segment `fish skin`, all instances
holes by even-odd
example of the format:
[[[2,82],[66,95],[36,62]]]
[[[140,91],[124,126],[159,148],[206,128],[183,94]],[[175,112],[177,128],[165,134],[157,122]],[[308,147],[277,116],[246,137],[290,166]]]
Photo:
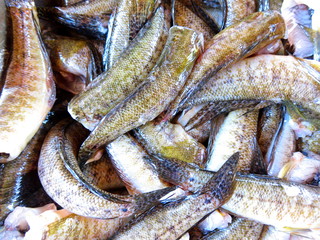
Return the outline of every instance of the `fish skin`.
[[[255,148],[254,147],[257,132],[258,112],[257,110],[251,111],[248,109],[240,109],[235,111],[230,112],[220,127],[209,152],[208,160],[206,165],[206,169],[212,171],[217,171],[232,154],[236,152],[240,152],[240,156],[238,166],[238,171],[244,173],[249,173],[252,165]]]
[[[105,72],[100,75],[90,83],[86,90],[72,99],[68,106],[68,111],[72,117],[83,124],[87,128],[92,130],[105,115],[118,103],[124,99],[137,87],[143,82],[155,64],[161,52],[166,41],[169,27],[169,23],[163,8],[159,7],[154,16],[146,26],[133,41],[130,46],[125,51],[114,66],[109,71]],[[133,63],[140,63],[138,64],[131,64]]]
[[[4,66],[6,54],[6,45],[7,27],[7,11],[5,3],[5,1],[1,1],[0,4],[0,94],[1,96],[1,91],[4,83],[2,74]]]
[[[253,0],[247,0],[243,1],[235,0],[227,0],[227,11],[225,27],[228,27],[238,22],[256,11],[256,2]]]
[[[209,213],[213,211],[226,201],[232,192],[230,191],[235,174],[239,154],[235,153],[221,169],[222,170],[216,173],[200,190],[198,194],[188,196],[182,200],[170,202],[153,209],[145,214],[136,218],[121,230],[114,236],[110,239],[177,239]]]
[[[199,143],[188,134],[185,131],[179,124],[173,124],[168,122],[164,123],[158,123],[156,119],[134,130],[135,135],[138,140],[150,154],[165,158],[173,158],[202,166],[203,166],[207,158],[207,153],[206,149],[203,145]]]
[[[121,54],[129,45],[146,22],[152,15],[159,5],[161,1],[157,0],[120,0],[110,20],[108,28],[108,32],[106,42],[103,58],[104,71],[108,71],[117,60]]]
[[[14,0],[6,2],[9,10],[12,21],[13,35],[13,49],[11,55],[11,60],[6,73],[5,82],[0,99],[0,148],[1,158],[0,162],[7,162],[16,158],[21,152],[39,128],[53,104],[55,100],[55,86],[51,69],[46,51],[39,35],[39,30],[36,21],[36,17],[33,13],[35,9],[33,1],[25,0]]]
[[[148,192],[164,188],[171,186],[159,178],[158,174],[146,159],[150,157],[148,155],[145,151],[139,144],[132,136],[128,134],[124,134],[116,139],[106,146],[107,151],[114,166],[117,170],[121,179],[124,181],[127,189],[130,194],[134,194]]]
[[[257,135],[258,143],[259,144],[263,157],[267,152],[267,150],[271,143],[272,139],[278,128],[280,123],[281,123],[282,109],[281,105],[277,104],[273,104],[261,110],[258,126],[258,137]]]
[[[244,99],[266,100],[278,103],[282,101],[289,100],[296,103],[304,108],[319,114],[320,110],[319,98],[320,92],[320,85],[317,81],[314,76],[309,73],[304,66],[297,61],[298,60],[291,56],[265,55],[260,55],[243,60],[235,64],[229,68],[219,72],[199,91],[191,98],[185,107],[201,104],[205,102],[224,101]],[[314,61],[308,60],[303,60],[305,64],[314,63]]]
[[[202,35],[199,36],[196,32],[188,28],[174,26],[170,29],[168,39],[165,47],[156,65],[144,83],[138,88],[132,94],[119,104],[102,119],[99,124],[91,133],[81,146],[79,153],[79,158],[83,161],[87,161],[93,153],[102,146],[109,143],[117,137],[154,119],[162,112],[177,95],[179,91],[182,87],[192,68],[196,59],[199,55],[203,44],[203,40]],[[178,41],[179,45],[175,45]]]
[[[105,219],[112,218],[124,218],[136,213],[144,210],[163,196],[173,189],[170,188],[134,196],[130,195],[126,196],[113,194],[106,192],[104,196],[96,196],[97,193],[93,193],[75,178],[67,169],[64,162],[66,157],[76,159],[75,155],[79,146],[87,134],[86,131],[79,131],[80,124],[74,122],[69,119],[65,119],[52,128],[46,137],[39,157],[38,172],[41,183],[48,195],[57,203],[62,207],[72,212],[82,216]]]
[[[231,240],[246,239],[255,240],[259,240],[260,238],[260,234],[262,230],[263,226],[263,224],[252,221],[247,219],[241,218],[237,218],[226,228],[220,230],[216,232],[210,233],[201,238],[201,240],[214,240],[212,239],[221,240],[226,239]]]
[[[285,27],[284,20],[278,12],[274,11],[269,11],[267,12],[260,12],[254,13],[241,21],[225,29],[214,36],[208,44],[209,47],[204,52],[198,59],[184,87],[178,96],[170,106],[166,118],[171,118],[179,108],[185,104],[191,96],[195,94],[202,86],[220,70],[235,62],[240,60],[254,53],[260,49],[268,45],[272,42],[283,37],[285,32]]]

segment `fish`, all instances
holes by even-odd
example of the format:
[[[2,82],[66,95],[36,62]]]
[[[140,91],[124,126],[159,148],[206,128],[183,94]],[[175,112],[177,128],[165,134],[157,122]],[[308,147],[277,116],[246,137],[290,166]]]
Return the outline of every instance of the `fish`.
[[[93,156],[98,149],[104,145],[109,143],[117,137],[154,119],[162,112],[164,111],[171,101],[175,98],[182,87],[193,66],[195,61],[199,55],[203,44],[203,37],[191,29],[183,27],[174,26],[169,29],[169,36],[165,47],[155,66],[143,84],[139,87],[128,97],[109,112],[99,123],[97,127],[93,130],[80,147],[79,156],[80,162],[85,162]]]
[[[188,103],[182,108],[185,108],[207,102],[214,102],[236,100],[264,100],[271,101],[275,103],[280,103],[286,101],[292,101],[298,106],[310,111],[315,115],[319,114],[320,110],[319,98],[320,92],[320,86],[317,77],[311,72],[293,56],[283,56],[266,54],[245,59],[234,64],[230,67],[217,73],[205,86],[189,99]],[[301,62],[312,68],[316,71],[313,67],[317,67],[319,63],[313,60],[301,60]],[[263,72],[258,70],[263,68]]]
[[[203,167],[207,157],[207,152],[205,147],[190,136],[186,132],[179,124],[173,124],[168,122],[164,123],[159,123],[155,120],[149,122],[142,126],[134,130],[134,134],[138,140],[150,154],[155,155],[166,158],[173,158],[192,163],[196,164]]]
[[[234,240],[238,239],[242,239],[259,240],[260,238],[260,234],[262,230],[263,226],[264,225],[247,219],[241,218],[236,218],[227,228],[214,232],[208,234],[202,237],[201,240],[207,240],[214,239],[218,240],[227,239]]]
[[[113,67],[108,71],[101,74],[88,85],[86,90],[72,98],[68,105],[68,111],[73,118],[78,121],[89,130],[93,130],[99,122],[115,105],[124,99],[136,88],[143,82],[155,64],[160,55],[168,35],[169,25],[167,14],[161,6],[157,9],[155,14],[140,32],[121,56]]]
[[[35,10],[34,2],[31,0],[11,0],[6,2],[12,22],[13,35],[13,46],[10,63],[6,72],[5,82],[3,88],[0,98],[0,162],[3,163],[10,161],[18,157],[39,128],[43,121],[55,102],[55,86],[48,56],[41,39],[34,12]]]
[[[239,1],[235,0],[227,0],[226,3],[227,8],[226,13],[227,11],[225,27],[228,27],[238,22],[244,18],[248,16],[256,11],[256,2],[252,0]]]
[[[130,43],[135,37],[139,31],[154,12],[158,8],[160,1],[158,0],[120,0],[112,15],[108,27],[108,33],[106,38],[106,42],[103,56],[103,60],[104,72],[111,68],[116,61],[124,50],[128,47]]]
[[[0,17],[0,60],[0,95],[4,83],[3,82],[3,71],[5,63],[6,51],[6,45],[7,27],[7,11],[5,1],[1,1],[0,4],[0,10],[1,8]]]
[[[100,62],[101,58],[98,53],[98,51],[91,42],[83,40],[76,39],[57,36],[57,38],[51,39],[45,39],[45,43],[48,49],[49,54],[53,71],[54,71],[56,83],[58,87],[74,94],[78,94],[83,91],[90,82],[102,71]]]
[[[149,157],[148,155],[141,145],[132,136],[128,134],[124,134],[106,146],[108,154],[120,177],[125,184],[127,189],[130,194],[134,194],[148,192],[164,188],[171,186],[159,178],[158,174],[145,158]]]
[[[198,194],[190,195],[181,200],[177,201],[169,202],[156,208],[154,208],[144,214],[139,216],[131,221],[122,229],[118,233],[111,237],[111,239],[176,239],[183,235],[184,233],[205,216],[221,205],[228,197],[232,193],[231,189],[237,165],[238,153],[235,153],[228,161],[217,174],[212,177],[201,189]],[[169,218],[173,221],[168,221]]]
[[[151,205],[156,204],[156,201],[174,189],[168,188],[135,196],[129,195],[125,196],[117,194],[113,194],[100,190],[100,195],[96,192],[92,194],[92,188],[98,188],[94,186],[90,189],[86,188],[84,184],[79,181],[79,178],[75,178],[71,171],[78,171],[75,169],[76,161],[76,154],[81,143],[87,135],[87,131],[82,127],[80,123],[75,122],[68,118],[63,120],[53,127],[45,138],[40,154],[38,168],[38,172],[41,183],[48,195],[58,204],[65,209],[76,214],[87,217],[106,219],[113,218],[125,218],[133,215],[140,211],[143,211]],[[74,166],[66,163],[74,161]]]
[[[227,67],[228,65],[246,57],[254,53],[274,41],[283,37],[284,36],[285,28],[284,21],[279,13],[274,11],[270,11],[266,12],[260,12],[254,13],[241,21],[225,29],[214,36],[208,44],[208,48],[204,52],[198,59],[188,79],[186,84],[178,96],[169,107],[166,115],[163,119],[171,119],[174,114],[187,102],[189,98],[193,95],[211,78],[220,70]],[[238,48],[241,44],[242,48]]]
[[[275,227],[269,225],[265,225],[261,234],[260,237],[261,240],[272,240],[277,239],[286,240],[290,240],[290,234],[289,232],[285,232],[277,230]]]
[[[112,12],[117,5],[118,1],[114,0],[96,0],[88,2],[83,1],[64,7],[46,7],[38,8],[40,18],[47,19],[51,21],[53,20],[81,33],[95,39],[105,39],[108,29],[108,23]]]
[[[308,137],[303,138],[301,145],[301,151],[306,152],[310,151],[320,155],[320,131],[316,131],[312,133],[311,136],[306,136]]]

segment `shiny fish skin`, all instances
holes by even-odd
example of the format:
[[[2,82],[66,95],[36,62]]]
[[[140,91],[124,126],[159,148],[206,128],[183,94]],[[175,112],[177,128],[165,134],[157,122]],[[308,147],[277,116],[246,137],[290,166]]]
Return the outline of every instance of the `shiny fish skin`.
[[[164,189],[157,192],[153,192],[141,195],[131,196],[124,196],[107,193],[106,198],[98,196],[91,192],[86,188],[66,169],[63,158],[68,157],[72,154],[75,155],[80,144],[86,136],[86,131],[79,131],[79,126],[68,119],[62,121],[52,128],[45,140],[40,155],[38,169],[40,180],[45,190],[52,199],[64,208],[72,212],[83,216],[103,219],[120,217],[121,218],[127,217],[135,213],[140,210],[144,210],[149,203],[153,204],[158,199],[167,193],[172,190]]]
[[[13,37],[13,49],[9,66],[6,75],[5,82],[0,99],[0,148],[1,158],[0,162],[6,162],[15,159],[21,152],[36,132],[55,101],[55,87],[47,53],[39,36],[38,28],[36,24],[36,20],[33,13],[34,9],[34,2],[26,0],[14,0],[6,2],[12,19]]]
[[[159,0],[120,0],[110,20],[108,28],[108,32],[106,42],[103,59],[104,70],[106,71],[112,67],[112,66],[117,60],[121,54],[129,45],[139,31],[154,12],[154,11],[159,5]]]
[[[145,151],[133,137],[128,134],[124,134],[106,146],[108,153],[113,164],[117,170],[121,178],[125,183],[127,189],[130,194],[148,192],[164,188],[171,185],[158,178],[158,174],[149,164],[145,158],[149,158],[147,153]]]
[[[227,0],[227,11],[225,27],[228,27],[238,22],[249,15],[255,12],[256,8],[256,2],[253,0],[240,0],[242,1],[236,0]]]
[[[244,99],[267,100],[276,102],[280,102],[286,100],[290,100],[303,107],[318,114],[320,113],[320,103],[319,99],[320,93],[320,84],[315,80],[314,76],[309,73],[306,68],[293,57],[289,56],[267,55],[261,55],[243,60],[235,64],[229,68],[221,71],[214,76],[205,86],[192,97],[188,103],[189,106],[201,104],[205,102],[226,101],[237,99]],[[308,60],[302,60],[307,64],[319,64],[314,61]]]
[[[226,240],[224,239],[233,240],[246,239],[255,240],[259,240],[261,231],[262,231],[263,226],[264,225],[250,220],[241,218],[238,218],[232,222],[227,228],[223,229],[220,230],[216,232],[210,233],[201,238],[201,240]]]
[[[285,32],[285,26],[284,21],[279,13],[274,11],[267,12],[260,12],[252,14],[238,23],[227,28],[215,35],[208,44],[209,47],[205,51],[198,59],[184,87],[170,107],[168,115],[171,117],[178,107],[184,105],[190,97],[215,74],[220,70],[227,67],[230,64],[246,57],[252,54],[276,40],[282,38]]]
[[[196,59],[200,53],[200,49],[203,44],[203,40],[202,35],[199,36],[196,32],[188,28],[174,26],[170,29],[168,39],[165,47],[156,65],[148,77],[145,83],[135,90],[135,92],[111,111],[101,120],[99,124],[91,133],[81,146],[79,156],[82,161],[87,161],[93,152],[102,146],[110,142],[119,136],[156,118],[168,105],[177,95],[183,85],[191,70]]]
[[[6,46],[7,28],[7,11],[5,3],[5,1],[4,0],[0,2],[0,96],[1,94],[1,93],[3,85],[3,78],[2,74],[4,66],[5,58]]]
[[[154,16],[146,26],[138,35],[118,60],[116,64],[108,71],[101,74],[88,86],[86,91],[74,97],[70,102],[68,106],[68,110],[71,116],[82,124],[91,131],[105,115],[118,103],[124,99],[138,86],[143,82],[155,64],[159,56],[166,41],[169,27],[168,20],[162,7],[159,7]]]
[[[172,240],[177,239],[209,213],[213,211],[221,205],[228,198],[232,191],[230,191],[235,174],[239,154],[234,154],[221,169],[222,170],[216,173],[202,188],[198,194],[188,196],[183,200],[170,202],[159,207],[153,209],[141,216],[139,216],[131,222],[110,239],[161,239]]]
[[[144,147],[150,154],[165,158],[173,158],[187,162],[196,164],[203,167],[207,157],[207,152],[205,147],[190,136],[186,133],[184,129],[178,124],[173,124],[169,122],[157,123],[157,120],[154,120],[134,130],[135,135]]]

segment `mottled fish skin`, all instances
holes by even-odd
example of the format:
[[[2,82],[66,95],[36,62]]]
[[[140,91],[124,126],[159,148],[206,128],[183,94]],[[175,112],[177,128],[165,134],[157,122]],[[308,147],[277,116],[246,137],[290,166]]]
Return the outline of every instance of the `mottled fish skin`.
[[[94,1],[90,1],[90,3],[84,2],[83,1],[66,7],[54,7],[39,8],[39,13],[40,17],[50,20],[54,20],[71,28],[81,33],[89,36],[95,38],[101,39],[105,39],[108,29],[108,24],[110,16],[112,12],[117,5],[118,1],[114,0],[96,0]]]
[[[191,163],[194,163],[200,166],[204,166],[204,164],[207,158],[207,152],[205,147],[190,136],[186,132],[181,125],[177,124],[173,124],[168,122],[162,123],[158,123],[156,119],[134,130],[135,134],[137,138],[148,152],[153,155],[157,155],[164,158],[175,158],[175,159]]]
[[[208,160],[206,165],[206,169],[212,171],[217,171],[233,153],[240,152],[240,156],[238,166],[238,171],[244,173],[249,173],[251,168],[254,154],[255,148],[257,129],[258,116],[259,112],[257,110],[251,111],[248,109],[241,109],[234,111],[230,112],[223,122],[216,135],[209,153]]]
[[[254,0],[246,0],[242,1],[236,0],[227,0],[227,11],[225,27],[228,27],[238,22],[244,18],[248,16],[256,11],[256,1]]]
[[[220,70],[237,61],[251,55],[260,49],[268,45],[275,40],[283,38],[285,31],[285,26],[284,21],[279,13],[274,11],[267,12],[262,12],[254,13],[241,21],[225,29],[214,36],[208,44],[209,47],[204,52],[198,59],[193,70],[188,79],[186,84],[178,96],[170,106],[168,112],[167,118],[172,117],[177,110],[178,106],[184,105],[190,97],[196,92],[211,78]]]
[[[116,9],[111,17],[109,24],[108,31],[104,53],[103,58],[104,71],[109,70],[117,60],[123,51],[128,47],[130,43],[135,37],[139,31],[154,12],[159,5],[160,1],[158,0],[120,0]]]
[[[155,208],[146,213],[136,218],[114,236],[110,239],[177,239],[209,213],[213,211],[229,198],[231,192],[232,184],[236,170],[238,154],[234,154],[229,160],[221,169],[222,170],[218,172],[203,186],[198,194],[188,196],[184,199],[165,204]]]
[[[161,52],[166,41],[169,27],[169,23],[163,8],[159,7],[154,16],[139,33],[137,37],[132,42],[118,60],[116,64],[108,71],[101,74],[87,87],[87,90],[76,96],[71,100],[68,106],[68,110],[72,117],[83,124],[87,128],[92,130],[105,115],[118,103],[124,99],[138,86],[143,82],[155,64]]]
[[[33,1],[25,0],[14,0],[6,2],[12,20],[13,38],[13,49],[11,55],[11,60],[6,73],[5,83],[3,89],[0,99],[0,152],[1,158],[0,162],[6,162],[15,159],[21,152],[39,128],[42,122],[51,108],[55,100],[55,86],[53,81],[53,77],[47,54],[39,35],[39,31],[33,11],[35,10]]]
[[[188,8],[181,2],[181,1],[177,0],[174,3],[174,13],[173,20],[175,25],[181,26],[188,27],[198,32],[203,34],[204,38],[204,49],[208,48],[207,44],[215,34],[213,30],[200,18]]]
[[[86,239],[93,239],[97,240],[102,239],[107,239],[117,232],[122,225],[128,220],[124,218],[106,219],[97,219],[80,216],[75,214],[72,214],[58,221],[52,223],[48,225],[45,232],[43,233],[42,238],[44,240],[69,239],[71,240]]]
[[[196,105],[211,101],[212,102],[246,99],[267,100],[278,103],[279,102],[288,100],[296,103],[304,108],[319,114],[320,110],[319,95],[320,97],[320,84],[310,72],[292,56],[266,55],[260,55],[243,60],[218,73],[199,91],[189,100],[188,105]],[[314,64],[315,61],[307,60],[302,61],[307,64]]]
[[[109,143],[117,137],[154,119],[162,112],[177,95],[184,84],[193,66],[196,59],[199,55],[203,44],[203,38],[194,31],[188,28],[174,26],[170,29],[168,39],[165,47],[156,65],[146,80],[147,81],[134,91],[134,93],[119,104],[102,119],[99,124],[91,133],[81,146],[79,154],[81,161],[87,161],[90,157],[92,153],[102,146]]]
[[[53,70],[55,74],[55,79],[57,86],[65,90],[74,94],[78,94],[83,91],[86,87],[101,71],[101,65],[99,68],[99,56],[96,49],[94,47],[89,41],[69,38],[65,38],[60,36],[54,39],[48,39],[44,41],[49,50],[49,54]]]
[[[143,148],[139,144],[132,136],[128,134],[124,134],[106,146],[107,151],[113,164],[117,170],[121,179],[123,180],[129,193],[134,194],[148,192],[164,188],[171,186],[159,178],[158,174],[146,159],[150,158]]]
[[[75,156],[81,143],[87,134],[86,131],[79,131],[79,125],[67,119],[60,122],[50,130],[44,142],[39,159],[38,170],[40,180],[47,194],[57,203],[62,207],[72,212],[82,216],[105,219],[112,218],[123,218],[144,210],[156,201],[167,193],[173,189],[165,189],[140,195],[132,196],[130,195],[126,196],[113,194],[105,192],[103,197],[97,195],[86,188],[68,171],[65,165],[65,157],[71,157],[76,158]]]
[[[273,137],[276,133],[277,129],[278,129],[281,122],[282,116],[282,109],[281,105],[277,104],[273,104],[263,109],[261,109],[260,114],[258,126],[258,137],[257,135],[258,143],[259,145],[263,156],[265,156],[272,141]]]
[[[265,225],[261,233],[260,238],[262,240],[290,240],[290,233],[288,232],[283,232],[278,230],[274,227],[269,225]]]
[[[237,218],[226,228],[218,231],[216,232],[210,233],[201,238],[201,240],[225,240],[223,239],[234,240],[242,239],[259,240],[260,238],[260,234],[262,230],[263,226],[263,224],[252,221],[247,219],[241,218]]]

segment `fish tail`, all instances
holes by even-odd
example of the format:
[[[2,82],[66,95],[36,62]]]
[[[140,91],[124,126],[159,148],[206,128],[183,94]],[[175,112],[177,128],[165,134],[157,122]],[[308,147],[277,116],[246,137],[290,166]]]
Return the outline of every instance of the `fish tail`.
[[[134,196],[134,197],[136,204],[136,211],[137,213],[141,213],[144,212],[152,207],[157,205],[161,203],[161,201],[160,199],[164,197],[168,194],[176,189],[176,187],[168,187],[163,189],[162,189],[137,195]]]

